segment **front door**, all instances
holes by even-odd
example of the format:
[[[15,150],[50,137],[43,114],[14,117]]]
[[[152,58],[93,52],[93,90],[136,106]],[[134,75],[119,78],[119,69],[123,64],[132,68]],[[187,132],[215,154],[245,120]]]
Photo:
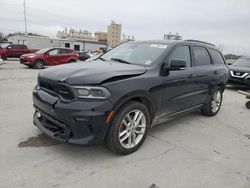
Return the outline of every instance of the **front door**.
[[[60,64],[60,50],[58,49],[52,49],[54,50],[50,50],[47,54],[46,59],[46,64],[49,65],[55,65]]]
[[[183,46],[176,46],[175,48],[168,58],[167,58],[165,63],[169,64],[170,61],[174,59],[182,60],[186,61],[186,67],[182,70],[169,71],[169,75],[166,76],[163,80],[163,84],[162,105],[162,111],[161,116],[170,115],[179,112],[188,108],[192,107],[193,100],[194,82],[192,75],[193,73],[191,67],[190,69],[191,63],[191,57],[190,48],[187,44]]]

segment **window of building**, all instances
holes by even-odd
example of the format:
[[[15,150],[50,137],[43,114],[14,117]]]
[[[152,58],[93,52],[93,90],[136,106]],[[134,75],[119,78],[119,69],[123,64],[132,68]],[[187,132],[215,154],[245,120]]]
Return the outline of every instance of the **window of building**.
[[[211,60],[209,55],[206,49],[207,48],[201,47],[195,46],[194,48],[193,46],[194,60],[194,66],[202,66],[209,65],[211,64]]]
[[[70,43],[65,43],[65,47],[70,48]]]

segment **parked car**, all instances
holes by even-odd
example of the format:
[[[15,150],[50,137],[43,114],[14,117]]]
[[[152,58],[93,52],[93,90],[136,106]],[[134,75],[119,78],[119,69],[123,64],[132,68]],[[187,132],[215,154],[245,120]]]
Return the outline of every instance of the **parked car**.
[[[81,52],[77,52],[79,56],[79,60],[82,61],[84,61],[90,58],[90,54],[89,56],[88,53],[84,51],[79,51]]]
[[[67,48],[62,48],[54,47],[52,48],[45,48],[38,51],[34,53],[22,55],[20,58],[20,63],[32,68],[42,69],[45,66],[50,65],[48,66],[54,65],[58,65],[62,64],[75,62],[78,60],[79,56],[74,50]]]
[[[233,59],[227,59],[226,62],[228,65],[231,65],[237,60]]]
[[[202,114],[209,116],[214,116],[219,112],[222,101],[222,97],[229,75],[229,70],[222,55],[214,45],[202,41],[146,41],[125,43],[113,49],[102,56],[94,63],[90,62],[64,65],[41,71],[38,76],[38,82],[33,91],[33,99],[35,111],[33,118],[34,124],[47,135],[60,141],[78,144],[93,144],[105,140],[108,148],[117,153],[124,155],[136,151],[143,143],[151,126],[196,110],[201,110]]]
[[[15,44],[7,44],[9,43],[0,45],[0,55],[3,60],[7,60],[7,58],[19,58],[21,55],[35,52],[38,50],[34,49],[27,49],[29,48],[25,45]]]
[[[230,74],[229,83],[243,84],[244,85],[250,86],[250,57],[242,57],[236,61],[230,66],[229,65],[230,70]]]

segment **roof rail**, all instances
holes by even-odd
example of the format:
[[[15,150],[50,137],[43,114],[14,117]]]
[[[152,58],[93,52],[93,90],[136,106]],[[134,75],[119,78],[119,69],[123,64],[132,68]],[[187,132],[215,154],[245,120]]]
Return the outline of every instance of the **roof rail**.
[[[190,40],[184,40],[186,41],[193,42],[202,43],[210,45],[215,46],[214,44],[202,41],[189,39]]]

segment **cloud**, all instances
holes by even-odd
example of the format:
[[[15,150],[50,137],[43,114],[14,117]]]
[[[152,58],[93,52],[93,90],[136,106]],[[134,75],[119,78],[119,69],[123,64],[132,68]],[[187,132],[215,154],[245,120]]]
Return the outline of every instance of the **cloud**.
[[[224,53],[230,53],[233,51],[239,53],[246,53],[243,55],[250,55],[250,0],[219,0],[221,1],[213,0],[208,1],[206,0],[153,0],[145,0],[141,1],[129,0],[124,1],[110,0],[103,1],[99,0],[84,1],[80,0],[26,0],[28,29],[31,32],[35,32],[55,37],[56,31],[65,26],[81,29],[86,29],[93,32],[97,30],[105,31],[111,20],[115,21],[122,24],[123,33],[135,35],[136,39],[162,39],[164,33],[173,32],[178,32],[186,39],[192,38],[207,41],[217,44],[224,44]],[[22,0],[1,0],[0,4],[1,8],[0,17],[0,31],[7,32],[24,31]]]

